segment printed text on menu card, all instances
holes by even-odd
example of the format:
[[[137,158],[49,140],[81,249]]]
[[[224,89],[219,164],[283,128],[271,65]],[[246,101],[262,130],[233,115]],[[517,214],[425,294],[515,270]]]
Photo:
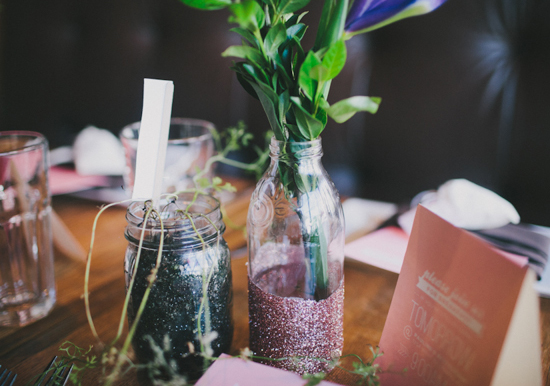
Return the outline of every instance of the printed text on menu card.
[[[540,335],[532,332],[538,330],[538,299],[533,288],[533,275],[522,258],[502,254],[469,232],[456,228],[421,206],[418,211],[400,275],[379,346],[384,353],[380,360],[381,367],[388,372],[382,376],[382,384],[395,385],[491,385],[501,378],[511,380],[511,375],[497,374],[510,368],[522,372],[517,361],[507,366],[503,364],[509,357],[516,358],[521,356],[531,368],[525,370],[533,379],[522,378],[521,385],[540,385]],[[511,355],[504,347],[506,342],[516,342]],[[517,311],[518,307],[522,307],[522,316]],[[517,318],[527,318],[523,322]],[[518,298],[526,300],[519,303]]]

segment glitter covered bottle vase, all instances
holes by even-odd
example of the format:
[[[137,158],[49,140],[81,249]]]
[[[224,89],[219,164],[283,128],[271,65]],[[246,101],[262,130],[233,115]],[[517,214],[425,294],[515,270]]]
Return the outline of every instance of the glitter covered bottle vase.
[[[343,306],[344,292],[343,275],[344,221],[338,193],[321,163],[322,149],[320,139],[311,142],[285,143],[273,139],[270,148],[271,164],[254,190],[249,208],[247,224],[249,259],[249,300],[250,348],[258,356],[266,358],[264,363],[301,373],[313,373],[331,370],[331,361],[341,355],[343,344]]]
[[[330,371],[332,367],[331,361],[340,357],[342,353],[343,341],[343,317],[344,289],[343,285],[328,298],[320,301],[309,300],[298,298],[281,297],[266,293],[249,280],[250,349],[258,356],[268,358],[259,362],[290,370],[302,374],[307,373],[311,374]],[[283,360],[272,361],[273,358],[288,358]]]

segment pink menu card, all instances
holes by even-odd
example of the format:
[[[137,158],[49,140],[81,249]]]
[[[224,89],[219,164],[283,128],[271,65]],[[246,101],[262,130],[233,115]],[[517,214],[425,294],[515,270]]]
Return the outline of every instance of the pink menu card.
[[[380,349],[384,354],[378,362],[383,370],[381,385],[406,385],[542,385],[542,380],[538,297],[533,287],[535,279],[525,260],[499,252],[477,237],[448,223],[420,205],[418,210],[400,274],[380,342]]]

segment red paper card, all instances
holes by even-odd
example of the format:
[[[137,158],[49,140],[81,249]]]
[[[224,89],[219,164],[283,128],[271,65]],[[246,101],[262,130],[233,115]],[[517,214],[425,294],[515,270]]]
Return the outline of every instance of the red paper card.
[[[418,210],[398,281],[380,343],[380,349],[384,354],[378,362],[385,372],[381,377],[382,385],[502,385],[541,385],[540,329],[538,315],[538,298],[533,288],[534,275],[522,261],[499,252],[477,237],[448,223],[420,205]]]

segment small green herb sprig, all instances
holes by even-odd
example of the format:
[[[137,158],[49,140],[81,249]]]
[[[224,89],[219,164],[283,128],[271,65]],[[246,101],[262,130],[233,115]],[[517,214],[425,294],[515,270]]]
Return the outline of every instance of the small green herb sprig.
[[[93,347],[90,345],[87,349],[79,347],[73,343],[65,340],[58,349],[62,354],[58,356],[60,360],[43,372],[33,377],[27,384],[30,385],[38,384],[47,379],[51,379],[52,385],[58,385],[60,381],[57,377],[66,368],[73,367],[69,378],[74,385],[80,386],[82,383],[82,378],[87,370],[94,369],[99,366],[99,358],[95,355],[91,354]]]
[[[247,131],[247,126],[243,121],[239,121],[236,126],[230,127],[222,133],[214,130],[212,132],[213,138],[217,149],[220,149],[217,154],[211,157],[206,163],[204,168],[198,171],[194,179],[196,188],[200,190],[206,187],[214,187],[216,189],[221,186],[216,184],[220,180],[211,181],[205,176],[215,163],[222,163],[254,174],[255,178],[258,179],[264,171],[269,155],[267,143],[273,134],[269,131],[265,134],[263,149],[252,143],[253,135]],[[230,158],[230,154],[249,147],[256,153],[256,160],[250,163],[241,162]]]

